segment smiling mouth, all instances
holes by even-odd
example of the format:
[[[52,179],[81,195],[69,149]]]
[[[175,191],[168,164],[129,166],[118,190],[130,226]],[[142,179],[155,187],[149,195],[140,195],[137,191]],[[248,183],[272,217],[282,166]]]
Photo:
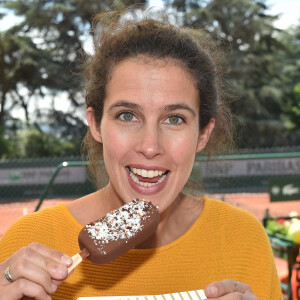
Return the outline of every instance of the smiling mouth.
[[[164,171],[158,170],[149,170],[133,168],[128,167],[130,176],[133,181],[138,184],[145,187],[151,187],[159,184],[163,182],[167,176],[168,171],[162,172]]]

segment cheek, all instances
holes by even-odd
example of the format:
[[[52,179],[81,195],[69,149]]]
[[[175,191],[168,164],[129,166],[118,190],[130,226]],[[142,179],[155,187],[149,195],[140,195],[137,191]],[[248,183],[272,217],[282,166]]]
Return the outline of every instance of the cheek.
[[[115,160],[118,164],[119,163],[122,157],[130,150],[132,146],[131,144],[131,140],[126,133],[121,130],[117,130],[112,126],[109,127],[111,128],[104,128],[102,135],[103,145],[103,155],[106,162],[110,164],[114,162]]]
[[[168,147],[168,152],[172,154],[177,161],[181,163],[186,163],[190,162],[193,163],[195,157],[197,145],[197,133],[192,130],[190,132],[186,132],[182,134],[178,135],[175,134],[170,140]]]

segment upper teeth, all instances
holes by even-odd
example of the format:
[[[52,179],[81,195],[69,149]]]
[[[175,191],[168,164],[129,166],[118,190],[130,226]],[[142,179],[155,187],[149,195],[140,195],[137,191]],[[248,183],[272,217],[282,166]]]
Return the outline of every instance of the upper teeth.
[[[142,176],[142,177],[151,178],[159,176],[162,176],[164,172],[159,170],[147,170],[143,169],[131,168],[131,171],[135,174]]]

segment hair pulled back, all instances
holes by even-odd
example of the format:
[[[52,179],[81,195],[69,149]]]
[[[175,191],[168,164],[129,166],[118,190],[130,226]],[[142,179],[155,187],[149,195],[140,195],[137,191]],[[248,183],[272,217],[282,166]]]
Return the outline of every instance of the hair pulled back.
[[[141,56],[151,59],[171,59],[177,61],[185,70],[191,74],[195,85],[199,92],[200,109],[199,114],[200,129],[205,128],[211,118],[215,119],[215,129],[206,150],[210,155],[212,150],[218,149],[226,142],[232,143],[232,124],[230,112],[224,103],[221,91],[221,57],[212,41],[204,31],[184,28],[172,24],[164,13],[155,12],[154,18],[151,14],[151,10],[140,10],[134,14],[135,8],[119,13],[100,14],[95,16],[92,30],[94,38],[94,55],[90,56],[86,66],[85,73],[87,81],[86,100],[86,106],[93,108],[96,120],[100,125],[103,113],[103,109],[106,93],[106,86],[110,79],[113,68],[117,63],[125,59]],[[94,140],[89,130],[84,140],[84,148],[90,162],[90,168],[93,176],[96,176],[96,165],[102,157],[102,146]]]

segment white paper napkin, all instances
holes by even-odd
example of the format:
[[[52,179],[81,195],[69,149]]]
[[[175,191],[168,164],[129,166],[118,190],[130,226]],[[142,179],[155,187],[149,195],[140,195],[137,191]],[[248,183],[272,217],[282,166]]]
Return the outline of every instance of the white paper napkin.
[[[76,300],[202,300],[207,299],[207,298],[203,290],[191,290],[193,291],[188,291],[176,293],[157,295],[152,295],[130,296],[114,296],[94,297],[81,297]]]

